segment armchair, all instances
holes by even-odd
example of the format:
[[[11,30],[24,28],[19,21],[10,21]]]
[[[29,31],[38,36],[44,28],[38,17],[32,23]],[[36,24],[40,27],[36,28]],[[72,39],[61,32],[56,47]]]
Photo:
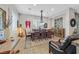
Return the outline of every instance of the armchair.
[[[76,54],[76,46],[71,44],[73,42],[71,41],[78,40],[79,38],[79,34],[75,34],[77,35],[72,35],[67,37],[64,41],[63,43],[58,43],[58,44],[54,42],[50,41],[49,44],[49,53],[58,54]]]

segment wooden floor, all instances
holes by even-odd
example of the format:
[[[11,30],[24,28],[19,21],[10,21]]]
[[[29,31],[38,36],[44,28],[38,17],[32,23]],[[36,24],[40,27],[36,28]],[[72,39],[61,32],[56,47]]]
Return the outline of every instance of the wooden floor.
[[[24,41],[23,42],[21,41],[22,44],[20,48],[20,53],[19,54],[49,54],[49,45],[48,44],[50,40],[58,41],[59,38],[58,37],[56,37],[46,40],[44,39],[39,41],[37,39],[36,41],[32,41],[29,38],[26,40],[26,45]],[[21,47],[23,47],[22,49]],[[19,45],[20,46],[20,45]],[[23,46],[22,45],[23,45]]]

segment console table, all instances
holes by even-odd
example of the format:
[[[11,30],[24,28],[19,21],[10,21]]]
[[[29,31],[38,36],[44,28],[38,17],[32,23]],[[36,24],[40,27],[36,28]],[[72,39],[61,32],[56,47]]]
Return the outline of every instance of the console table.
[[[53,29],[54,31],[54,36],[55,36],[59,37],[64,38],[65,34],[65,29],[61,28],[62,29]]]

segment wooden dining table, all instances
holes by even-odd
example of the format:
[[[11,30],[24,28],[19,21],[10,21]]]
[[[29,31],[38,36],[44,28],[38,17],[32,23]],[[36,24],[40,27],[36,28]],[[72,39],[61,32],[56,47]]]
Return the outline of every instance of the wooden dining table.
[[[52,31],[50,30],[40,30],[38,31],[34,31],[30,34],[32,39],[33,39],[33,41],[36,39],[42,39],[40,40],[45,39],[52,38],[52,35],[54,35]]]

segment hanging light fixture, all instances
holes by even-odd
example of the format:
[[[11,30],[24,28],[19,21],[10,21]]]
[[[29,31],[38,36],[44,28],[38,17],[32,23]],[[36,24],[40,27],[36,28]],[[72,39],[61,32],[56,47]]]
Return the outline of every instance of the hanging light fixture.
[[[40,23],[40,28],[42,29],[44,27],[43,16],[43,10],[39,11],[41,12],[41,16]]]
[[[43,10],[41,10],[41,19],[40,24],[40,28],[47,28],[47,22],[46,24],[43,20]]]
[[[42,15],[43,11],[42,9],[41,12],[41,23],[43,23],[43,13]]]

